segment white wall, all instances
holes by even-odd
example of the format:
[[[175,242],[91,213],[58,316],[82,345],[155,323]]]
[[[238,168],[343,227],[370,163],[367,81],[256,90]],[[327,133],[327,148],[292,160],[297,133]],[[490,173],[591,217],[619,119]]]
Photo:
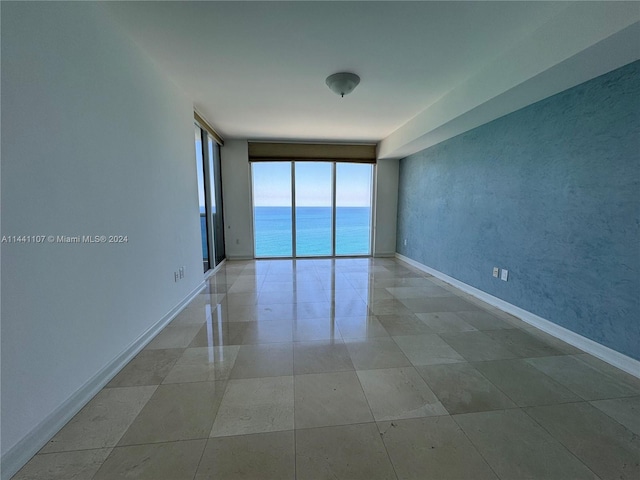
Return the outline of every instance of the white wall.
[[[374,236],[374,256],[391,256],[395,255],[396,249],[396,234],[398,190],[399,160],[391,159],[389,160],[379,160],[377,164],[377,182],[375,191],[376,199],[375,227]]]
[[[109,366],[139,339],[202,284],[199,228],[193,138],[192,105],[103,15],[94,2],[2,2],[2,235],[128,235],[128,244],[2,244],[2,376],[1,383],[3,476],[21,454],[48,439],[38,438],[56,418],[69,413],[58,410],[75,398]],[[174,284],[173,271],[185,265],[186,278]]]
[[[250,174],[250,168],[248,160],[248,142],[244,140],[227,140],[221,150],[224,212],[225,224],[225,246],[227,259],[246,259],[253,258],[254,252],[252,221],[252,208]]]

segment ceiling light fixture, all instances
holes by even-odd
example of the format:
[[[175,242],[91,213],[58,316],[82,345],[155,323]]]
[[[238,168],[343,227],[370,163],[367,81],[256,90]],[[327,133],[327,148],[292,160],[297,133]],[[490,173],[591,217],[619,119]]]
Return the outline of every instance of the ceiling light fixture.
[[[352,92],[360,82],[360,77],[354,73],[344,72],[338,72],[327,77],[326,82],[327,86],[334,92],[342,97]]]

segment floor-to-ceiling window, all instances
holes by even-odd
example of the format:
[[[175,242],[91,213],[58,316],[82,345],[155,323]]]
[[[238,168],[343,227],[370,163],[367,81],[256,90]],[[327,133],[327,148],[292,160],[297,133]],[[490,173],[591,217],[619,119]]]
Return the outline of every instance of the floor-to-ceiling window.
[[[251,169],[252,174],[255,254],[256,258],[339,256],[368,256],[371,252],[372,193],[374,166],[368,163],[355,163],[328,161],[280,161],[276,162],[254,162]]]
[[[336,207],[335,212],[335,255],[361,255],[370,253],[371,243],[372,201],[373,174],[371,165],[355,163],[336,163],[335,196]]]
[[[218,143],[208,131],[196,123],[194,126],[195,130],[195,146],[201,234],[201,243],[203,262],[203,271],[205,272],[215,267],[225,258],[224,235],[224,223],[222,211],[222,193],[220,147]]]
[[[292,167],[291,162],[263,162],[252,165],[255,253],[255,257],[293,257],[293,222],[292,208],[293,204],[292,185]]]

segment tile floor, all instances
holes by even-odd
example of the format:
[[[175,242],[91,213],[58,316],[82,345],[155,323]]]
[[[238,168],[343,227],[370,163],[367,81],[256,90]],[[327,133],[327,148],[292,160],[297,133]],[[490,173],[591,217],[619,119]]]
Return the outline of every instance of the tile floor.
[[[440,281],[392,259],[325,259],[321,260],[227,262],[203,291],[15,476],[14,480],[215,479],[435,479],[479,480],[486,479],[640,479],[640,381]]]

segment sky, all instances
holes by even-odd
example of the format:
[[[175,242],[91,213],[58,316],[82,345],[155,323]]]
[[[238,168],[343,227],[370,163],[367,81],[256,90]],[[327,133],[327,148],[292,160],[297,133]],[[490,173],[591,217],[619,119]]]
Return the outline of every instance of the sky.
[[[257,162],[252,164],[253,198],[254,206],[291,206],[291,164],[287,162]],[[332,197],[331,192],[332,185],[331,176],[332,162],[296,162],[296,206],[300,207],[313,206],[331,206]],[[336,182],[336,200],[337,206],[370,206],[371,196],[372,165],[366,164],[337,163]]]

